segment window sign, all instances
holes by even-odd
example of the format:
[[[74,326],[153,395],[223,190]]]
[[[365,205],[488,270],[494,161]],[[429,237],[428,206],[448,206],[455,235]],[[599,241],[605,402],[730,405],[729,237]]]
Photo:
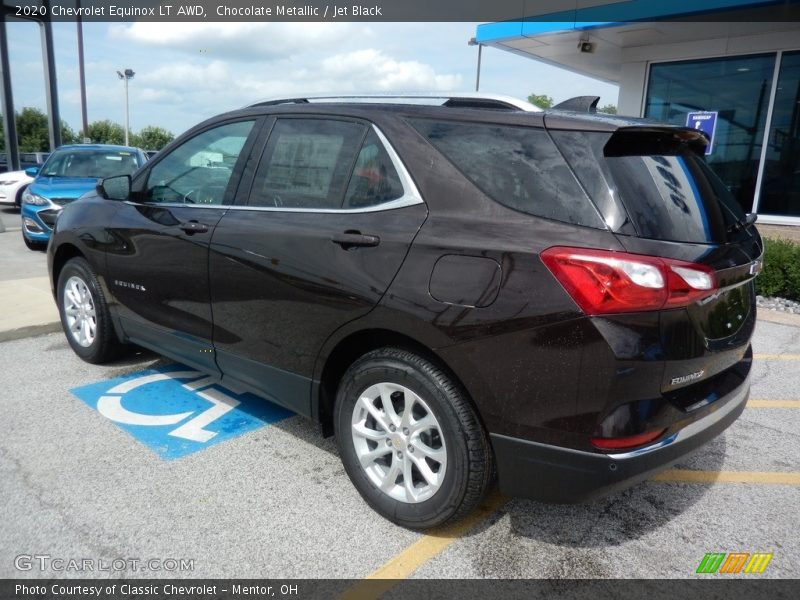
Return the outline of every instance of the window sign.
[[[709,137],[709,142],[706,148],[705,156],[712,154],[718,113],[717,111],[703,111],[701,112],[688,112],[685,126],[703,131]]]

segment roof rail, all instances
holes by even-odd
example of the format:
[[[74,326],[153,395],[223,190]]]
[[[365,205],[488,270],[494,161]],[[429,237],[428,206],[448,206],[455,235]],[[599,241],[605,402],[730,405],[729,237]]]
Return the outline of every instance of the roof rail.
[[[592,113],[597,112],[597,104],[601,97],[595,96],[578,96],[566,100],[552,107],[554,109],[581,112],[588,112]]]
[[[312,96],[288,98],[269,99],[252,104],[247,107],[268,106],[287,104],[328,103],[379,103],[437,105],[450,107],[471,108],[481,108],[507,110],[518,110],[528,112],[539,112],[541,109],[526,101],[505,95],[467,92],[457,93],[421,93],[399,94],[369,94],[347,95]]]

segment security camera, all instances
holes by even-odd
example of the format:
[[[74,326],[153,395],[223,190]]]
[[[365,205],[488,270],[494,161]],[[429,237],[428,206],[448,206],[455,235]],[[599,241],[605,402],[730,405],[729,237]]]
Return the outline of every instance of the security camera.
[[[583,41],[583,40],[579,42],[578,47],[581,53],[593,53],[595,48],[595,44],[588,41]]]

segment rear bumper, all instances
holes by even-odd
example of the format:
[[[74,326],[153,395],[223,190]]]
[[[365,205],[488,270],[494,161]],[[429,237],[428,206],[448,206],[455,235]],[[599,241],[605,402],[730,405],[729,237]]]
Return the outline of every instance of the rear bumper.
[[[672,464],[717,436],[735,421],[743,411],[749,396],[750,382],[749,376],[742,384],[707,408],[707,413],[661,441],[632,451],[606,454],[580,451],[496,434],[490,434],[496,458],[500,490],[507,495],[553,502],[583,502],[626,488],[647,478]]]

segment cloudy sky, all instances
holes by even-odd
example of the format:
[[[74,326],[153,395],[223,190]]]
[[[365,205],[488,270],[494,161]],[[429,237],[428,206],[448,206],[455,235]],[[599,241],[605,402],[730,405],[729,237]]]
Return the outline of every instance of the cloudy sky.
[[[136,131],[149,124],[164,127],[176,134],[210,116],[266,98],[318,93],[343,93],[474,90],[477,49],[466,44],[475,33],[475,23],[131,23],[125,24],[85,23],[84,38],[89,122],[103,118],[124,123],[124,91],[115,71],[130,68],[137,74],[130,84],[131,129]],[[617,87],[492,48],[484,48],[480,91],[502,93],[524,98],[531,93],[551,95],[557,101],[578,95],[601,95],[600,105],[617,102]],[[8,22],[8,27],[15,109],[30,106],[45,108],[44,88],[38,26],[24,22]],[[53,24],[61,115],[74,130],[80,128],[80,106],[75,23]]]

